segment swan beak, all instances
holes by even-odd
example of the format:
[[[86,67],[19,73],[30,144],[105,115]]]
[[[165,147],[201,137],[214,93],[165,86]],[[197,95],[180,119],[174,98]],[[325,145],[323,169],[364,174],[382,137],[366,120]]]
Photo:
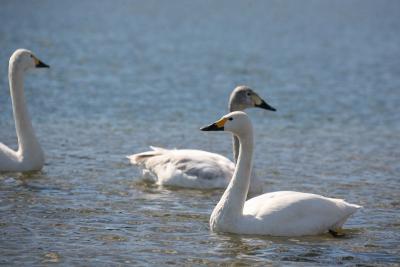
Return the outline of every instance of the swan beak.
[[[207,126],[205,126],[199,129],[202,131],[223,131],[224,129],[224,127],[219,127],[215,124],[217,123],[214,123]]]
[[[50,68],[50,66],[37,59],[35,61],[35,67],[38,68]]]
[[[218,121],[214,123],[203,127],[199,129],[202,131],[224,131],[224,125],[227,120],[226,118],[223,118]]]
[[[255,106],[256,107],[272,111],[276,111],[276,109],[271,106],[262,99],[260,97],[256,96],[255,97],[259,98],[254,102],[256,103]]]

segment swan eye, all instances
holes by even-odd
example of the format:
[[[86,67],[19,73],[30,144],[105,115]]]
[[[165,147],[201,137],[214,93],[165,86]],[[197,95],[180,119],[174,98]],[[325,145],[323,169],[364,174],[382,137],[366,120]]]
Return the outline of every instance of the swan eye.
[[[227,119],[230,121],[232,121],[234,119],[231,117]]]
[[[249,92],[248,91],[247,96],[251,96],[251,93]]]
[[[33,58],[33,56],[34,55],[30,54],[30,57]]]

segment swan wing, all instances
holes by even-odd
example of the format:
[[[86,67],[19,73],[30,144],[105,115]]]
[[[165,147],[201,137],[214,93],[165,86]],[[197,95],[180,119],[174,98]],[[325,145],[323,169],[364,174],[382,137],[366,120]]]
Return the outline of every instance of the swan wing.
[[[160,184],[194,188],[220,188],[226,186],[234,171],[234,163],[227,158],[217,154],[199,150],[195,150],[183,149],[179,150],[175,149],[167,149],[155,147],[150,147],[154,150],[128,156],[132,164],[142,167],[146,173],[148,172],[155,177],[156,182]]]
[[[350,215],[352,215],[360,206],[348,203],[341,199],[328,198],[318,195],[298,192],[286,191],[278,191],[280,192],[267,193],[251,199],[245,202],[243,213],[244,219],[239,227],[245,232],[257,234],[264,234],[282,236],[290,236],[309,235],[323,233],[331,229],[336,229],[341,227]],[[252,229],[245,224],[252,226]]]

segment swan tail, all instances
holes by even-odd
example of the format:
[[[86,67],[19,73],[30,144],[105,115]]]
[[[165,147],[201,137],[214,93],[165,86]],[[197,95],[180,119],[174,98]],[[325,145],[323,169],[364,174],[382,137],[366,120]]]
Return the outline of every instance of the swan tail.
[[[338,237],[343,235],[342,230],[343,232],[342,228],[347,219],[358,210],[364,207],[361,206],[356,204],[347,203],[346,201],[342,200],[341,203],[344,206],[342,206],[344,209],[343,213],[342,218],[335,223],[332,227],[330,227],[329,231],[333,236]],[[336,236],[334,235],[337,234]]]
[[[159,152],[164,151],[168,150],[160,147],[152,146],[150,146],[150,148],[154,151],[161,151]]]
[[[364,207],[356,204],[349,204],[349,206],[353,209],[355,210],[353,211],[358,211],[356,210],[361,209]]]
[[[161,155],[162,153],[161,151],[157,149],[158,150],[149,151],[131,155],[130,155],[126,157],[130,160],[131,164],[137,165],[141,165],[143,164],[150,158]]]
[[[343,201],[345,205],[347,213],[348,216],[352,215],[354,213],[358,210],[364,207],[361,206],[356,204],[354,204],[348,203],[344,201]]]

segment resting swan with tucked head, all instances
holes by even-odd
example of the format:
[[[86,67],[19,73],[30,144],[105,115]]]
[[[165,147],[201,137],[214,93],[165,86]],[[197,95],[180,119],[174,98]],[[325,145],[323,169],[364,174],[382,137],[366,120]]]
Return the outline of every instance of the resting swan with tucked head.
[[[231,160],[221,155],[199,150],[179,149],[167,149],[152,147],[153,151],[145,152],[128,156],[132,164],[137,165],[143,168],[143,175],[148,179],[155,182],[160,185],[166,185],[190,188],[206,189],[215,188],[226,188],[233,173],[235,165]],[[275,111],[275,109],[269,105],[255,92],[250,88],[246,86],[237,86],[230,95],[229,106],[230,111],[236,111],[254,107]],[[250,190],[254,194],[262,193],[262,183],[253,177]],[[234,160],[237,159],[239,148],[238,140],[234,136],[233,143]]]
[[[44,162],[44,155],[39,143],[35,135],[26,106],[24,93],[23,78],[26,71],[33,68],[48,68],[49,66],[40,61],[32,52],[25,49],[18,49],[12,55],[9,62],[9,78],[10,90],[12,101],[13,111],[18,141],[18,150],[14,151],[2,143],[0,143],[0,171],[16,171],[20,172],[38,170],[42,169]]]
[[[240,143],[238,161],[232,178],[223,195],[211,214],[210,221],[210,227],[212,231],[222,232],[279,236],[296,236],[320,234],[328,231],[334,234],[339,233],[342,226],[349,216],[353,214],[360,206],[348,203],[341,199],[328,198],[318,195],[300,192],[282,191],[262,194],[246,201],[252,167],[253,145],[253,133],[251,121],[244,112],[233,112],[224,116],[216,122],[200,129],[204,131],[229,131],[237,137]]]

